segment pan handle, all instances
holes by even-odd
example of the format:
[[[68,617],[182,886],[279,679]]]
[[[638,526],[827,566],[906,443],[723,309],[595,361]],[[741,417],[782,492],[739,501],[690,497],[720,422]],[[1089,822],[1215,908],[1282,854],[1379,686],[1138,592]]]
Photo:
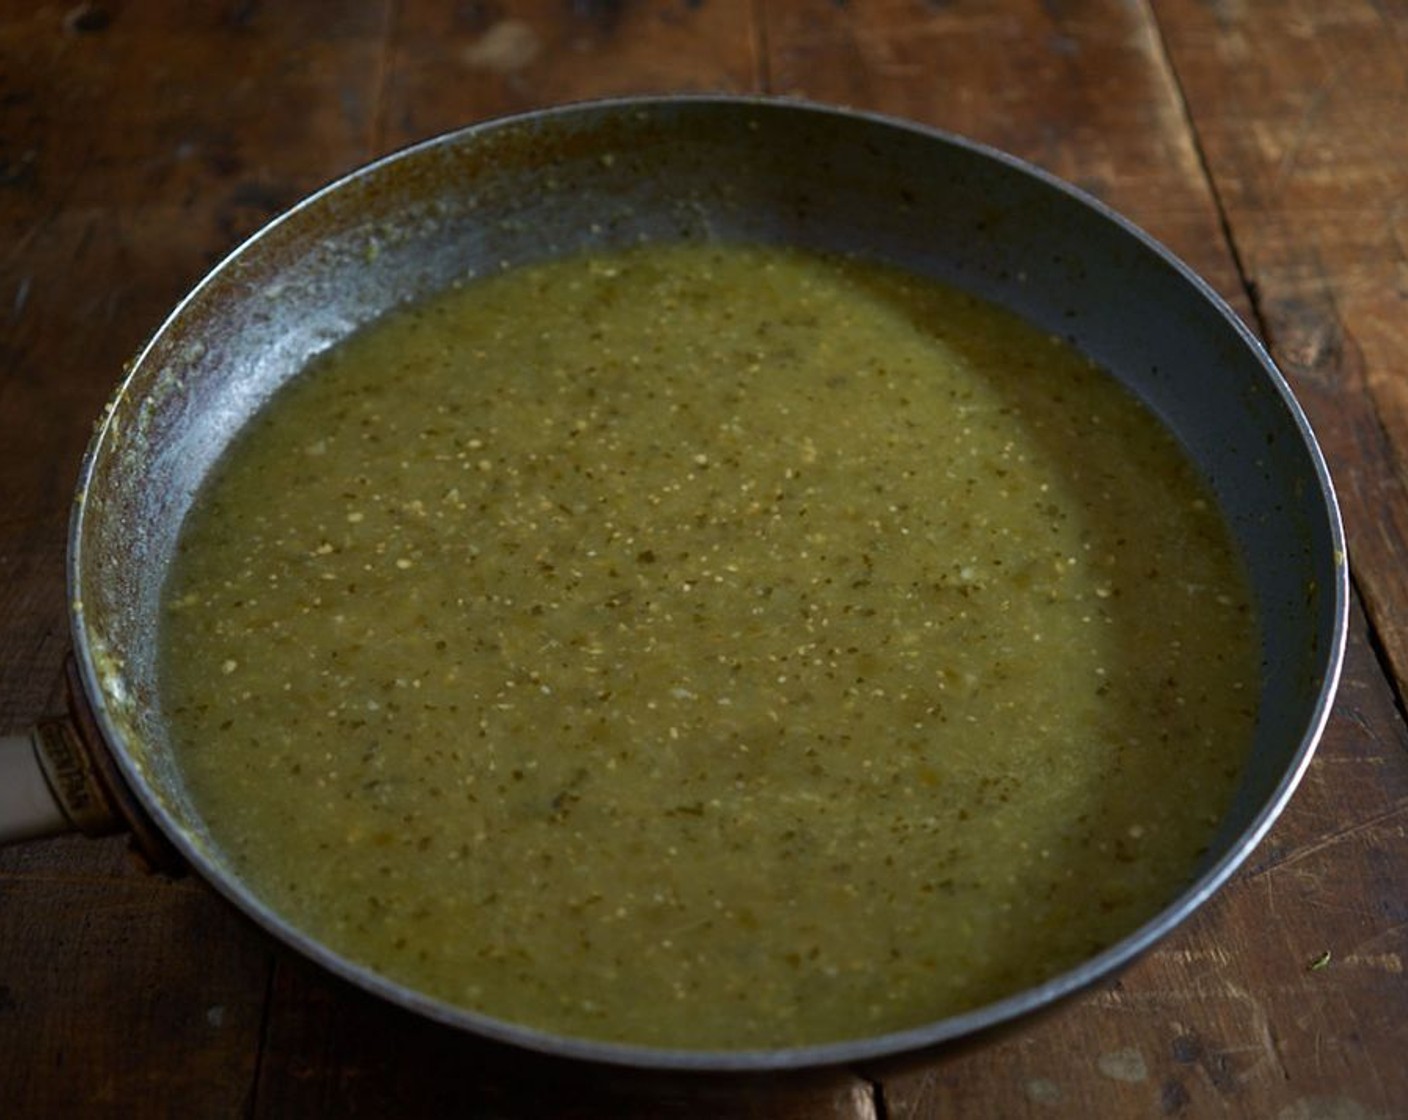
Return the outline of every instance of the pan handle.
[[[53,792],[40,761],[36,740],[39,734],[37,727],[29,736],[0,736],[0,845],[48,836],[68,831],[73,827]]]
[[[95,837],[120,831],[123,825],[103,790],[77,729],[65,717],[41,721],[28,735],[0,737],[0,844],[19,842],[76,830]]]
[[[68,713],[40,721],[28,735],[0,737],[0,846],[76,830],[94,838],[128,831],[132,850],[152,870],[178,875],[186,869],[185,861],[145,811],[129,789],[89,708],[72,654],[67,660]]]

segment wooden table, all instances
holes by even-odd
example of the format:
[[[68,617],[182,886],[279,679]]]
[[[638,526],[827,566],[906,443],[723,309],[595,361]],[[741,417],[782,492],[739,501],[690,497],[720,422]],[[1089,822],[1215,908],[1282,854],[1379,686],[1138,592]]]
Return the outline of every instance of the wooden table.
[[[0,3],[0,670],[0,731],[20,731],[57,704],[66,636],[63,554],[71,489],[89,430],[127,359],[185,290],[242,237],[326,179],[404,143],[489,115],[590,96],[684,90],[764,91],[876,109],[948,128],[1025,156],[1104,199],[1169,245],[1223,293],[1270,346],[1309,411],[1339,484],[1350,539],[1356,601],[1343,688],[1318,755],[1292,805],[1234,883],[1123,977],[984,1048],[810,1077],[720,1082],[631,1076],[518,1054],[437,1028],[359,994],[273,945],[196,879],[151,877],[134,866],[121,840],[58,839],[0,853],[0,1116],[678,1116],[994,1117],[1236,1116],[1339,1120],[1408,1116],[1408,747],[1402,709],[1408,659],[1408,8],[1401,0],[579,0],[177,3],[173,0],[50,4]]]

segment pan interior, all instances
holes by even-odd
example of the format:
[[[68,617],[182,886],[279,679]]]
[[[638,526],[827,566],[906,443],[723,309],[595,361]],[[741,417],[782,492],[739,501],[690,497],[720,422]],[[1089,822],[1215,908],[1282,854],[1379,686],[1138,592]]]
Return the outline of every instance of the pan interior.
[[[1014,309],[1037,326],[1063,334],[1132,388],[1173,430],[1206,476],[1243,552],[1262,621],[1263,700],[1251,765],[1207,866],[1223,866],[1304,763],[1338,653],[1343,574],[1321,470],[1301,421],[1263,356],[1203,287],[1129,229],[1063,189],[988,152],[926,133],[855,116],[766,102],[685,100],[547,114],[470,130],[385,161],[310,200],[228,259],[181,307],[144,352],[111,410],[87,463],[72,560],[81,656],[138,792],[210,875],[238,895],[243,889],[205,855],[206,839],[174,768],[155,698],[155,636],[161,591],[180,524],[215,460],[265,401],[313,358],[388,310],[441,290],[457,279],[579,251],[622,248],[647,240],[726,240],[859,253],[944,279]]]
[[[1257,673],[1249,598],[1223,524],[1174,443],[1129,395],[1074,350],[969,296],[872,265],[754,247],[677,244],[530,266],[449,292],[352,338],[282,393],[218,469],[183,530],[162,640],[164,699],[192,794],[241,878],[327,946],[445,1001],[578,1036],[706,1049],[817,1043],[917,1026],[1004,997],[1075,964],[1142,924],[1178,892],[1223,810],[1249,746]]]

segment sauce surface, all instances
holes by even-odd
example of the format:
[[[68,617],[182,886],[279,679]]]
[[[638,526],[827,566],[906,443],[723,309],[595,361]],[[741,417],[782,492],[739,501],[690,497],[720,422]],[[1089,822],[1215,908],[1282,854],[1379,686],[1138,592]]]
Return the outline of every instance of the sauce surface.
[[[161,639],[163,703],[189,790],[223,856],[278,912],[343,955],[448,1002],[558,1033],[650,1045],[709,1048],[793,1046],[908,1028],[1000,998],[1073,965],[1150,919],[1187,880],[1241,774],[1257,703],[1257,637],[1244,578],[1215,505],[1171,438],[1118,384],[1064,344],[965,294],[876,266],[760,247],[660,246],[511,270],[391,315],[319,359],[257,418],[214,472],[182,530]]]

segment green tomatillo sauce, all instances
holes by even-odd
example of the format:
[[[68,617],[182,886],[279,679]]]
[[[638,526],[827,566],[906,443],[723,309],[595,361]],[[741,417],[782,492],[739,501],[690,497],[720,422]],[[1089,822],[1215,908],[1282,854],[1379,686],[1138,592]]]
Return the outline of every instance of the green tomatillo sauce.
[[[391,315],[314,362],[243,434],[212,476],[182,531],[162,633],[162,696],[190,793],[222,855],[274,909],[340,954],[447,1002],[562,1034],[676,1048],[786,1047],[904,1029],[1003,997],[1081,961],[1151,918],[1185,882],[1227,804],[1248,750],[1257,700],[1257,635],[1245,580],[1214,502],[1171,438],[1117,383],[1067,346],[960,292],[882,268],[771,248],[662,246],[511,270]]]

